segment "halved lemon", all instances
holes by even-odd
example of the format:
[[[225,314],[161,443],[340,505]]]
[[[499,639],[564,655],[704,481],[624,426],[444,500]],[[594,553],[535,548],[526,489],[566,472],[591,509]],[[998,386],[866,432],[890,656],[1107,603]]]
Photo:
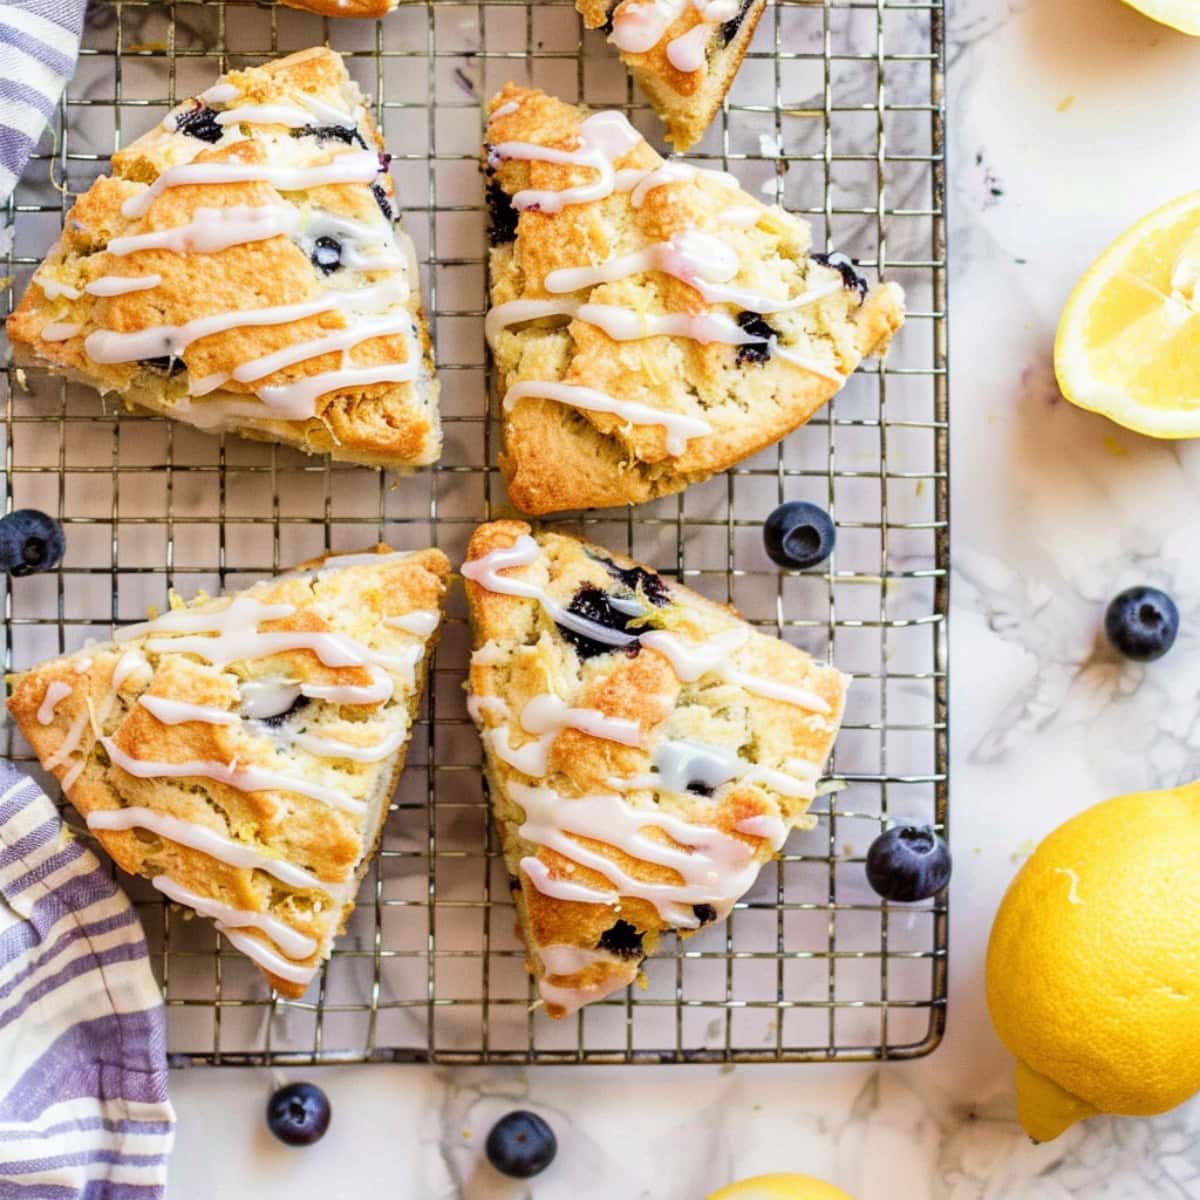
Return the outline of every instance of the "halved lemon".
[[[1059,386],[1068,400],[1134,430],[1158,438],[1200,437],[1200,191],[1175,199],[1141,220],[1114,242],[1086,273],[1069,298],[1060,320],[1055,345],[1055,368]]]
[[[1200,36],[1200,0],[1123,0],[1127,5],[1158,22],[1190,35]]]
[[[710,1195],[707,1200],[852,1200],[845,1192],[829,1184],[810,1176],[792,1173],[777,1173],[757,1176],[728,1186]]]

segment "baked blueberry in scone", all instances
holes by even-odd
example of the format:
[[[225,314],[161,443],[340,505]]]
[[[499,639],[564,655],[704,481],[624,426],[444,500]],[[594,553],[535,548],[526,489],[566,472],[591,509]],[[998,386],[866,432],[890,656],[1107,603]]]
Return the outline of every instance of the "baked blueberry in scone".
[[[511,83],[491,101],[485,160],[491,228],[491,305],[485,328],[499,375],[503,440],[500,463],[513,505],[528,514],[641,502],[681,490],[748,457],[794,430],[835,394],[865,355],[883,350],[903,319],[903,295],[895,283],[869,288],[844,256],[813,256],[806,223],[743,192],[731,176],[660,158],[619,112],[589,112]]]
[[[677,151],[686,151],[700,139],[721,106],[737,72],[765,6],[765,0],[575,0],[587,28],[602,29],[666,126],[666,138]]]
[[[120,629],[112,642],[43,663],[16,678],[8,706],[22,733],[108,853],[125,871],[147,877],[168,898],[213,919],[224,936],[258,965],[283,995],[302,996],[354,906],[358,886],[377,845],[403,762],[437,634],[449,563],[438,549],[396,554],[382,546],[364,554],[326,557],[232,595],[176,604],[154,620]]]
[[[214,86],[178,105],[161,124],[113,156],[113,175],[98,179],[69,212],[60,242],[51,249],[6,327],[20,361],[53,369],[135,405],[212,431],[227,430],[353,461],[402,468],[431,463],[439,457],[441,438],[432,361],[412,243],[402,231],[381,137],[359,90],[336,53],[319,47],[224,76]]]
[[[734,612],[628,559],[581,540],[504,519],[476,529],[463,567],[473,639],[467,704],[483,740],[493,810],[527,949],[527,963],[550,1015],[558,1018],[633,983],[664,931],[689,934],[726,916],[793,829],[813,825],[807,811],[842,717],[847,677],[795,647],[755,631]]]

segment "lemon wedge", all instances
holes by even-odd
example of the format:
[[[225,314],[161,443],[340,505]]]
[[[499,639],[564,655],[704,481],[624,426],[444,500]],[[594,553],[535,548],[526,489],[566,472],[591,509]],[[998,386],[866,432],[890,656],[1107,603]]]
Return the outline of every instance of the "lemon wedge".
[[[1123,0],[1127,5],[1156,21],[1192,36],[1200,36],[1200,0]]]
[[[753,1177],[728,1186],[710,1195],[706,1200],[852,1200],[845,1192],[829,1184],[810,1176],[792,1173],[776,1173]]]
[[[1114,242],[1084,275],[1069,299],[1060,320],[1055,345],[1055,368],[1059,386],[1069,401],[1134,430],[1158,438],[1200,437],[1200,191],[1178,198],[1142,219]]]

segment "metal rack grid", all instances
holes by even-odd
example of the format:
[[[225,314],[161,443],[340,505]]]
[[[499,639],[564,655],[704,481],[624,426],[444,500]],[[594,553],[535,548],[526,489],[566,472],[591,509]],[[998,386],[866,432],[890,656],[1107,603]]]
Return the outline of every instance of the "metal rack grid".
[[[558,1023],[533,1010],[503,869],[486,815],[478,745],[460,691],[469,643],[457,594],[382,846],[333,961],[301,1002],[274,999],[250,964],[139,881],[125,881],[139,906],[167,1003],[170,1048],[180,1063],[407,1061],[524,1063],[837,1060],[916,1057],[936,1047],[945,1026],[947,915],[944,903],[888,908],[864,885],[864,849],[890,818],[947,823],[946,633],[948,545],[942,6],[938,0],[773,0],[723,111],[691,159],[734,170],[747,187],[810,218],[817,247],[838,247],[906,287],[910,313],[885,365],[867,364],[806,428],[714,481],[629,512],[590,513],[560,522],[671,573],[856,676],[831,772],[846,788],[817,800],[818,828],[793,838],[725,924],[668,946],[647,965],[649,984]],[[407,226],[417,243],[441,372],[447,451],[439,467],[400,479],[118,411],[86,389],[7,367],[4,411],[7,507],[39,506],[63,519],[70,548],[60,571],[5,584],[5,666],[11,670],[101,637],[177,590],[234,588],[315,553],[386,540],[399,547],[438,543],[457,561],[476,522],[504,510],[482,337],[486,246],[477,163],[483,98],[512,77],[597,106],[619,106],[659,145],[657,122],[598,33],[582,34],[570,0],[408,3],[382,21],[331,21],[250,0],[94,0],[77,73],[16,195],[0,213],[11,231],[6,313],[55,236],[73,198],[106,169],[109,156],[225,69],[326,41],[341,52],[378,109]],[[840,547],[827,567],[800,575],[777,571],[761,552],[760,520],[778,501],[816,499],[837,517]],[[29,764],[29,749],[10,727],[7,752]]]

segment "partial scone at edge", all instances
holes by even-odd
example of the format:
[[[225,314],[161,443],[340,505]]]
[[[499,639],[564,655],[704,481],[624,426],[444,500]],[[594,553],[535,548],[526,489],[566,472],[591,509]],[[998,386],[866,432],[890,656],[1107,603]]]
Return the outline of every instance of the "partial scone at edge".
[[[636,52],[622,48],[621,23],[626,11],[645,7],[647,0],[576,0],[576,6],[589,29],[605,29],[637,84],[644,91],[666,127],[665,139],[679,152],[686,151],[702,138],[728,94],[765,7],[766,0],[739,0],[735,18],[706,22],[701,11],[715,0],[706,0],[705,6],[686,2],[650,49]],[[673,60],[672,43],[681,47],[696,39],[703,51],[682,69]]]
[[[681,490],[752,455],[797,428],[838,391],[865,355],[882,351],[903,319],[903,293],[892,283],[870,289],[845,257],[812,255],[807,224],[742,192],[731,177],[660,158],[617,113],[594,114],[511,83],[493,99],[485,156],[492,223],[490,341],[501,384],[504,447],[500,461],[514,506],[528,514],[641,502]]]
[[[199,96],[183,102],[161,123],[113,156],[113,178],[103,177],[77,199],[62,231],[7,324],[17,359],[121,396],[128,404],[212,431],[229,431],[355,462],[405,469],[436,461],[442,447],[436,384],[412,242],[393,222],[399,212],[379,132],[363,97],[336,52],[315,47],[260,66],[231,72]]]
[[[560,1017],[632,983],[663,932],[690,933],[725,916],[792,829],[811,825],[807,810],[840,721],[847,679],[797,648],[752,631],[736,614],[618,554],[571,537],[503,519],[476,530],[463,568],[473,637],[468,706],[482,736],[493,811],[510,875],[528,961],[551,1016]],[[609,636],[635,635],[637,647],[602,645],[558,621],[601,617]],[[690,646],[717,653],[699,674],[686,669]]]
[[[283,995],[301,996],[353,909],[359,882],[375,851],[404,759],[437,635],[449,563],[437,549],[397,555],[382,547],[373,552],[315,560],[240,593],[180,606],[145,626],[122,629],[119,640],[41,664],[16,679],[8,708],[45,768],[53,772],[100,842],[124,870],[150,878],[164,895],[216,919],[228,939],[254,961]]]

